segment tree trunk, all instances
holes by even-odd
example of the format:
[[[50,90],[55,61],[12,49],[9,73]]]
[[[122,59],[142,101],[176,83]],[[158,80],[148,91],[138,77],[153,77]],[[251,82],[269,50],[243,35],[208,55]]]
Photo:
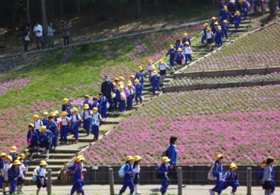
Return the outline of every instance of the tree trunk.
[[[27,0],[27,9],[26,7],[27,11],[27,23],[30,24],[31,24],[30,17],[30,4],[29,0]]]
[[[41,0],[42,8],[42,12],[43,26],[43,32],[45,36],[47,32],[48,21],[47,19],[46,4],[46,0]]]
[[[55,16],[55,5],[54,0],[51,0],[51,18],[52,22],[54,22]]]
[[[270,14],[270,19],[273,19],[277,17],[277,0],[270,0],[269,4]]]
[[[61,17],[65,16],[64,15],[63,2],[63,0],[59,0],[60,14]]]
[[[141,16],[141,0],[138,0],[136,1],[137,5],[137,12],[138,16]]]

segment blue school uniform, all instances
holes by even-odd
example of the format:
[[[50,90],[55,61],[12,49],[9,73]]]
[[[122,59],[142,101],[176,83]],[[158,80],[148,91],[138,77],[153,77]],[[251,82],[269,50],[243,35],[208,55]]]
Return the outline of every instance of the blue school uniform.
[[[58,145],[58,127],[56,122],[53,121],[49,123],[47,127],[47,129],[51,131],[53,134],[53,138],[52,145],[53,147],[57,147]]]
[[[20,176],[17,180],[17,186],[19,186],[23,184],[24,184],[25,180],[25,178],[24,179],[20,174]],[[23,165],[25,166],[26,170],[28,169],[28,165],[24,160]],[[23,171],[23,176],[25,177],[26,175],[26,171]]]
[[[0,189],[2,189],[3,188],[4,178],[1,174],[0,175]],[[4,160],[3,162],[0,158],[0,172],[1,173],[4,166]]]
[[[211,190],[213,191],[219,193],[217,194],[221,194],[223,187],[222,176],[223,178],[223,165],[217,162],[214,165],[212,175],[213,173],[213,175],[216,179],[216,186]]]
[[[245,2],[241,4],[241,12],[244,16],[245,17],[249,16],[248,15],[248,3],[246,0]]]
[[[54,136],[52,132],[53,131],[51,131],[47,129],[46,131],[41,133],[40,136],[40,143],[41,147],[45,148],[46,150],[50,150],[52,145],[53,136]]]
[[[12,156],[12,163],[17,159],[18,153],[19,152],[12,152],[14,153],[10,152],[9,155]]]
[[[175,46],[174,47],[177,54],[178,47],[179,49],[180,47],[180,43],[175,43]]]
[[[92,107],[91,102],[86,100],[83,102],[83,105],[88,104],[90,108]]]
[[[222,30],[218,30],[216,33],[215,37],[215,41],[217,46],[222,46],[223,42],[222,38],[223,40],[223,31]]]
[[[80,122],[81,118],[80,115],[76,114],[74,115],[72,115],[71,120],[71,128],[75,138],[75,140],[78,140],[79,138],[79,132]],[[76,120],[74,123],[74,116]]]
[[[98,102],[100,106],[100,113],[102,117],[103,118],[107,118],[107,104],[108,102],[106,97],[104,96],[98,100]]]
[[[175,65],[176,51],[174,48],[173,49],[169,49],[166,55],[166,56],[170,55],[169,61],[171,66],[174,67]]]
[[[67,142],[67,137],[69,130],[70,119],[66,116],[66,117],[65,119],[61,119],[61,120],[65,120],[64,122],[66,121],[66,126],[65,123],[64,123],[64,126],[61,121],[61,127],[60,134],[61,138],[60,136],[61,141]]]
[[[216,34],[217,30],[217,26],[214,25],[212,28],[213,35],[214,34]]]
[[[236,173],[229,170],[230,171],[227,171],[223,177],[223,178],[225,181],[224,183],[223,181],[223,186],[222,190],[228,189],[226,188],[230,186],[232,187],[232,193],[235,193],[237,189],[238,186],[240,186],[237,175]]]
[[[127,188],[128,186],[130,189],[130,194],[133,194],[134,192],[133,174],[133,166],[132,168],[131,164],[127,163],[126,162],[124,170],[125,174],[124,177],[123,186],[120,191],[119,194],[123,194]]]
[[[67,108],[67,104],[62,104],[62,113],[64,110],[65,112]]]
[[[161,91],[160,84],[161,77],[157,75],[154,75],[151,80],[152,84],[152,91],[154,96],[155,94],[156,89],[160,91]]]
[[[275,167],[274,166],[270,166],[272,167],[271,180],[272,187],[271,192],[273,193],[275,190],[275,169],[274,171]]]
[[[176,63],[182,65],[184,58],[184,54],[183,56],[182,52],[178,52],[176,56]]]
[[[81,115],[83,122],[83,129],[86,130],[87,136],[90,134],[91,122],[91,114],[90,110],[83,110]],[[88,113],[89,117],[87,119],[85,118],[86,114],[86,112]]]
[[[183,45],[187,42],[189,42],[190,47],[191,45],[191,39],[189,37],[185,37],[185,39],[184,37],[182,41]]]
[[[203,34],[201,39],[201,43],[204,44],[204,42],[206,39],[206,35],[207,27],[204,27],[203,30]]]
[[[19,168],[17,168],[13,165],[8,171],[8,175],[10,187],[10,194],[16,194],[17,179],[20,177],[20,173]]]
[[[100,106],[98,102],[94,103],[93,102],[91,110],[95,107],[99,108],[97,109],[100,110]]]
[[[228,35],[229,25],[224,23],[223,23],[221,27],[222,27],[222,29],[223,33],[226,38],[227,39],[228,39]]]
[[[92,120],[91,129],[92,133],[94,136],[94,141],[99,139],[99,132],[100,122],[102,118],[100,114],[98,113],[92,115]]]
[[[158,171],[161,182],[161,188],[160,190],[162,194],[165,194],[169,185],[169,180],[168,175],[169,165],[167,164],[162,164],[158,167],[157,171]]]
[[[137,104],[138,104],[139,100],[141,104],[143,100],[142,98],[143,86],[140,82],[139,84],[135,86],[135,90],[136,92],[135,97],[136,95],[135,99]]]
[[[39,134],[34,130],[29,130],[27,134],[27,142],[29,146],[29,147],[34,148],[32,147],[38,146],[39,138]]]
[[[147,78],[146,74],[142,71],[140,71],[136,73],[135,78],[136,79],[138,79],[141,84],[144,84],[144,79]]]
[[[239,27],[241,20],[241,16],[239,15],[235,15],[234,18],[234,22],[235,28],[239,28]]]
[[[211,21],[210,26],[211,29],[214,29],[212,28],[216,25],[214,25],[215,21]]]
[[[135,91],[132,87],[131,89],[127,88],[126,91],[129,95],[127,98],[127,109],[133,109],[133,101],[135,94],[134,96],[135,92]]]
[[[177,164],[177,156],[178,152],[175,145],[171,144],[168,149],[167,151],[168,157],[170,160],[170,164],[175,165]]]
[[[113,88],[112,93],[116,94],[115,95],[114,99],[113,97],[112,100],[112,108],[113,110],[117,109],[118,104],[117,97],[118,89],[117,88]]]
[[[47,126],[48,124],[48,118],[44,118],[41,120],[43,124],[43,126]]]
[[[73,174],[73,181],[74,183],[72,187],[71,192],[70,194],[73,195],[77,190],[77,193],[81,193],[82,195],[86,194],[85,193],[83,189],[83,187],[85,183],[84,177],[82,171],[83,171],[83,167],[82,164],[78,163],[75,163],[68,168]]]
[[[219,17],[221,17],[221,22],[223,22],[225,20],[229,21],[229,17],[232,17],[232,14],[227,10],[222,9],[220,12]]]

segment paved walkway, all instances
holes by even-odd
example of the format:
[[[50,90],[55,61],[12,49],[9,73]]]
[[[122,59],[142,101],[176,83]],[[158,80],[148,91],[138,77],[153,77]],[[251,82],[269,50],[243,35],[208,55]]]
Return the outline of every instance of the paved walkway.
[[[212,185],[202,185],[204,186],[196,185],[188,185],[187,187],[183,189],[183,194],[186,195],[209,195],[209,194],[208,190],[214,186]],[[107,185],[87,185],[84,187],[86,195],[109,195],[109,186]],[[160,194],[159,191],[159,185],[143,185],[145,186],[140,186],[139,189],[142,193],[142,195],[153,195]],[[71,188],[71,186],[66,185],[68,186],[54,186],[52,187],[52,191],[53,195],[69,195]],[[25,186],[24,189],[25,195],[31,195],[35,194],[36,186]],[[252,191],[252,195],[263,195],[264,193],[261,187],[253,187]],[[175,185],[171,185],[168,190],[168,194],[176,195],[177,193],[177,186]],[[238,188],[237,193],[239,195],[246,195],[246,187],[242,186]],[[117,195],[121,187],[121,185],[115,185],[115,192]],[[223,195],[228,195],[231,193],[231,189],[229,187],[228,189],[224,191]],[[42,194],[41,192],[40,195],[45,195],[47,194],[45,190],[42,190]],[[125,194],[129,194],[129,190],[127,190]],[[276,191],[276,194],[280,192]]]

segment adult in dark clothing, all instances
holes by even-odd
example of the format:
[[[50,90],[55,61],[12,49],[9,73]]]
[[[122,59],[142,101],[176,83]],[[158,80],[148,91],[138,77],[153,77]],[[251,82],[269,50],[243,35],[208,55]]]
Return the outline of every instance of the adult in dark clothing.
[[[65,20],[62,26],[62,34],[64,45],[64,46],[68,46],[69,45],[70,33],[70,27],[69,25]]]
[[[105,76],[105,81],[103,82],[101,87],[101,91],[103,94],[107,99],[110,104],[110,106],[109,110],[111,110],[111,106],[112,100],[111,95],[113,88],[113,84],[110,80],[108,75]]]
[[[233,17],[236,11],[235,1],[234,3],[234,1],[230,1],[229,5],[228,6],[228,10],[231,14],[232,16],[229,17],[230,23],[232,26],[234,19]]]
[[[23,36],[24,48],[24,52],[27,52],[28,50],[28,45],[30,41],[30,34],[29,25],[26,25],[25,29],[24,27]]]

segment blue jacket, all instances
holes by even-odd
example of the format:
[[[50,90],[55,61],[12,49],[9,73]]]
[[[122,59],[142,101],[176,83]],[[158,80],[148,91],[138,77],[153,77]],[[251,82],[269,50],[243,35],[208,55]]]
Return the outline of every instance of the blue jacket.
[[[12,163],[13,162],[17,159],[18,153],[19,152],[16,152],[8,154],[13,157]]]
[[[151,78],[151,82],[153,86],[155,86],[159,85],[160,79],[161,81],[161,77],[157,75],[155,75]]]
[[[222,27],[222,29],[224,32],[229,30],[229,25],[224,23],[223,23],[221,27]]]
[[[237,186],[239,186],[238,176],[237,176],[236,172],[233,172],[229,170],[230,171],[228,171],[224,174],[223,178],[226,182],[228,184],[233,184]]]
[[[44,118],[41,120],[43,124],[43,126],[47,126],[48,124],[49,123],[47,118]]]
[[[92,106],[90,101],[85,101],[84,100],[83,105],[88,104],[91,109]]]
[[[169,49],[166,55],[166,56],[170,55],[170,59],[175,59],[176,55],[176,50],[174,49]]]
[[[203,30],[203,36],[206,36],[207,27],[204,27]]]
[[[214,33],[215,35],[217,31],[217,27],[214,25],[212,28],[213,35]]]
[[[57,122],[52,121],[54,122],[49,123],[47,127],[47,129],[49,129],[53,134],[53,135],[57,136],[58,134],[58,127],[56,123]]]
[[[184,38],[183,37],[182,43],[185,44],[187,42],[189,42],[190,47],[191,45],[191,39],[188,37]]]
[[[133,168],[131,164],[127,163],[125,165],[124,171],[125,173],[124,180],[131,180],[133,177]]]
[[[214,177],[218,178],[216,179],[219,180],[219,178],[220,172],[223,176],[223,165],[219,163],[215,163],[213,168],[213,172],[212,172]]]
[[[19,168],[15,168],[14,164],[8,171],[8,177],[10,181],[16,181],[14,180],[20,177],[20,173]]]
[[[232,14],[227,10],[222,9],[219,15],[219,17],[221,17],[223,23],[223,20],[228,20],[228,16],[231,16],[232,18]]]
[[[239,24],[241,21],[241,16],[239,15],[235,15],[234,18],[235,22],[234,20],[235,24]]]
[[[52,131],[51,131],[47,129],[45,132],[41,133],[40,138],[41,141],[46,142],[51,142],[53,137],[53,135]]]
[[[182,61],[184,59],[184,55],[182,53],[181,51],[181,53],[177,53],[176,60],[178,61]]]
[[[74,182],[75,181],[82,181],[84,179],[82,171],[83,169],[82,165],[78,163],[75,163],[68,168],[68,169],[72,171],[73,175]]]
[[[143,89],[143,85],[140,83],[137,85],[135,85],[136,95],[137,96],[142,96]]]
[[[168,149],[167,151],[168,157],[171,161],[170,160],[170,164],[175,164],[176,166],[177,162],[177,156],[178,152],[175,145],[171,144]]]
[[[93,102],[91,109],[91,110],[95,107],[99,108],[97,109],[100,110],[100,106],[98,102],[94,103]]]
[[[142,71],[140,71],[136,73],[135,78],[136,79],[138,79],[140,83],[143,83],[145,78],[146,78],[146,74]]]
[[[169,165],[167,164],[161,164],[158,168],[157,170],[159,174],[161,180],[164,181],[168,181],[169,179],[168,180],[168,175]]]
[[[104,109],[107,108],[107,102],[108,102],[106,97],[104,95],[102,98],[98,100],[99,106],[100,104],[100,109]]]
[[[0,172],[2,170],[4,165],[4,160],[3,162],[0,158]]]
[[[27,134],[27,142],[31,141],[29,142],[34,143],[35,143],[39,141],[39,136],[37,132],[38,131],[30,130],[29,130]]]
[[[66,111],[67,108],[65,107],[67,107],[66,104],[62,104],[62,111]]]

